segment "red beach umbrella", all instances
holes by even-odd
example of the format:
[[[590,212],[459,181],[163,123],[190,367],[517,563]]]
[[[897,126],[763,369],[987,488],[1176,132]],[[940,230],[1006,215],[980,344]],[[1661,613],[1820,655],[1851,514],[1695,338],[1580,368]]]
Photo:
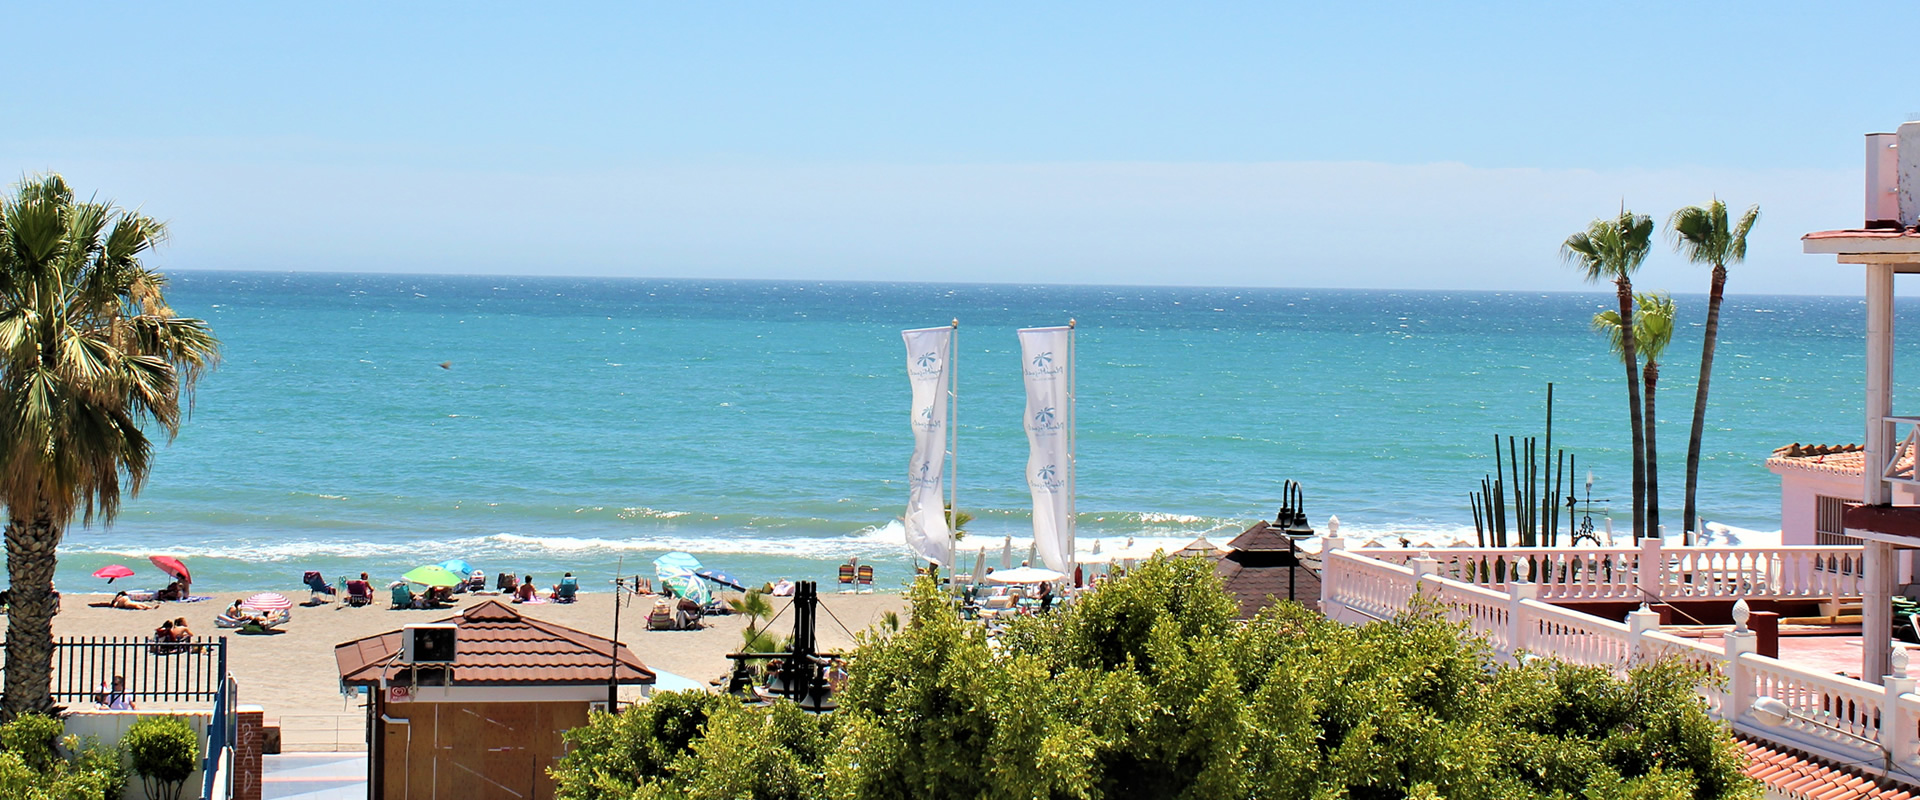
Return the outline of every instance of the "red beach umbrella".
[[[257,610],[272,612],[289,610],[293,603],[286,597],[278,593],[264,592],[252,596],[243,601],[242,606]]]
[[[105,578],[110,585],[115,578],[131,577],[134,573],[131,569],[123,565],[116,564],[107,566],[95,571],[92,575],[97,578]]]
[[[191,584],[191,575],[187,568],[179,559],[169,556],[150,556],[150,561],[153,565],[172,577],[179,579],[183,583]]]

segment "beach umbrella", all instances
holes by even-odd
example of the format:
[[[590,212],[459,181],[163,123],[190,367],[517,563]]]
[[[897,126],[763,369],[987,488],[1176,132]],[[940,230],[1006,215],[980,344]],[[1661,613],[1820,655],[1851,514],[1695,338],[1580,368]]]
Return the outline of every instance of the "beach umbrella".
[[[459,576],[466,576],[471,574],[473,570],[470,564],[463,559],[453,558],[439,563],[439,566]]]
[[[271,612],[288,611],[292,606],[292,602],[281,594],[270,592],[264,592],[253,595],[242,602],[242,606],[260,611]]]
[[[131,577],[134,573],[131,569],[123,565],[114,564],[104,567],[94,572],[93,576],[97,578],[105,578],[110,585],[115,578]]]
[[[187,568],[179,559],[169,556],[156,556],[149,557],[150,562],[165,573],[187,584],[191,584],[191,575]]]
[[[1175,553],[1176,556],[1187,557],[1211,557],[1219,555],[1219,549],[1209,541],[1206,537],[1203,535]]]
[[[1037,539],[1030,544],[1028,557],[1023,565],[1031,565],[1037,561]]]
[[[401,577],[407,581],[433,587],[454,587],[463,581],[464,577],[457,575],[440,565],[424,565],[406,573]]]
[[[992,581],[1013,584],[1030,584],[1041,583],[1059,580],[1067,576],[1063,573],[1050,569],[1027,566],[998,571],[987,577]]]
[[[983,545],[979,550],[971,577],[973,583],[977,585],[983,581],[986,568],[986,549]]]
[[[1001,557],[1001,569],[1006,569],[1011,568],[1012,552],[1011,537],[1007,536],[1004,541]]]
[[[720,585],[740,591],[747,591],[744,584],[725,573],[710,569],[705,568],[694,571],[697,576]]]

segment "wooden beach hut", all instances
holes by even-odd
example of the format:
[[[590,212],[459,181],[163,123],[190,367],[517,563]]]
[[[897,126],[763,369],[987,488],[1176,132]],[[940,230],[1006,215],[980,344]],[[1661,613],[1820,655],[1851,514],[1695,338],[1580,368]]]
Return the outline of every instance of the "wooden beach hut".
[[[656,677],[629,649],[606,638],[529,617],[498,601],[487,601],[432,625],[417,625],[336,645],[335,655],[342,686],[368,692],[369,800],[468,800],[479,797],[552,798],[553,786],[547,771],[565,752],[562,732],[586,724],[591,706],[607,701],[610,685],[651,685]]]
[[[1262,609],[1278,600],[1294,600],[1317,610],[1321,591],[1320,577],[1313,569],[1302,563],[1296,542],[1280,529],[1263,520],[1256,523],[1226,545],[1228,552],[1215,563],[1215,571],[1230,594],[1234,595],[1240,606],[1240,619],[1250,619]]]

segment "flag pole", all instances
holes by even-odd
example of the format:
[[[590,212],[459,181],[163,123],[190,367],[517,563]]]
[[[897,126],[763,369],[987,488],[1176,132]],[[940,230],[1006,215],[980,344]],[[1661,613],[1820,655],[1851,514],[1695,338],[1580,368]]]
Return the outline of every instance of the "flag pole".
[[[1068,323],[1069,335],[1069,349],[1068,362],[1070,366],[1068,385],[1068,442],[1069,446],[1068,461],[1068,524],[1064,560],[1070,576],[1076,558],[1077,520],[1077,345],[1076,334],[1077,320],[1071,318]]]
[[[957,500],[957,365],[959,350],[957,343],[959,322],[955,317],[950,324],[953,330],[949,341],[947,402],[949,445],[949,486],[947,523],[949,527],[948,552],[948,580],[952,581],[952,576],[957,569],[957,540],[954,535],[957,529],[957,518],[959,511]]]

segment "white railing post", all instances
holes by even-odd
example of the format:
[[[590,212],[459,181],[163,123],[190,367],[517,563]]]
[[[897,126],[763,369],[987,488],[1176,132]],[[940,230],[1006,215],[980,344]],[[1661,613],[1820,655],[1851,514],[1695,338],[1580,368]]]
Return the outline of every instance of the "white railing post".
[[[1644,642],[1645,634],[1651,631],[1660,631],[1659,614],[1643,603],[1640,607],[1628,614],[1626,620],[1629,630],[1631,649],[1628,660],[1629,665],[1646,660],[1648,649]]]
[[[1325,614],[1329,613],[1334,593],[1334,581],[1329,579],[1336,577],[1331,567],[1331,555],[1336,552],[1345,550],[1346,544],[1343,537],[1329,535],[1321,539],[1320,557],[1321,561],[1322,585],[1320,604],[1321,613]]]
[[[1424,580],[1428,575],[1437,575],[1438,560],[1431,557],[1428,551],[1420,550],[1416,557],[1409,561],[1408,565],[1413,571],[1414,591],[1417,595],[1421,590]]]
[[[1642,593],[1642,599],[1656,601],[1662,599],[1662,589],[1664,584],[1665,560],[1661,552],[1662,540],[1650,537],[1641,540],[1640,545],[1641,550],[1637,568],[1638,585]]]
[[[1883,682],[1885,690],[1881,718],[1887,722],[1880,727],[1881,744],[1897,761],[1911,761],[1920,749],[1920,735],[1916,735],[1916,718],[1901,701],[1901,696],[1913,692],[1917,680],[1907,675],[1908,657],[1905,648],[1895,648],[1890,659],[1890,670]]]
[[[1509,601],[1509,611],[1508,616],[1510,629],[1508,640],[1511,656],[1517,656],[1530,640],[1525,634],[1529,624],[1525,601],[1535,599],[1539,588],[1533,583],[1510,576],[1508,587]]]
[[[1728,720],[1735,720],[1748,711],[1755,697],[1755,677],[1739,660],[1742,655],[1757,652],[1757,635],[1746,626],[1750,611],[1744,599],[1735,603],[1732,613],[1736,628],[1725,635],[1724,650],[1726,661],[1726,673],[1729,684],[1729,705],[1722,710]]]

